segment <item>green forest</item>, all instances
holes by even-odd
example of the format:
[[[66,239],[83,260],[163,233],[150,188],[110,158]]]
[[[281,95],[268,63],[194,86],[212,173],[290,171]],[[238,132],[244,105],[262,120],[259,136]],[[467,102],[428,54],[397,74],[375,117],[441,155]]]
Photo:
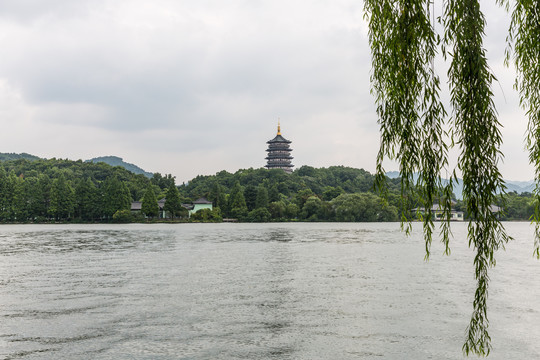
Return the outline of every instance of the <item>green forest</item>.
[[[343,222],[366,221],[399,221],[402,209],[409,216],[415,216],[409,211],[418,205],[412,198],[402,202],[399,179],[387,179],[389,186],[387,206],[383,206],[383,201],[374,191],[374,176],[365,170],[341,166],[322,168],[303,166],[288,174],[278,169],[243,169],[232,173],[222,171],[210,176],[198,176],[187,183],[177,185],[173,176],[156,173],[150,178],[141,174],[135,174],[120,166],[112,166],[101,162],[97,163],[58,159],[19,158],[0,161],[0,222],[6,223],[47,222],[133,222],[156,221],[220,221],[224,218],[247,222],[292,221],[338,221]],[[502,220],[528,220],[534,211],[530,193],[508,193]],[[188,218],[188,211],[180,204],[188,204],[202,197],[212,201],[214,209],[201,210]],[[134,212],[130,210],[133,201],[142,201],[141,211]],[[163,219],[157,202],[166,198],[164,209],[167,216]],[[463,204],[458,199],[454,205],[455,210],[462,210]]]

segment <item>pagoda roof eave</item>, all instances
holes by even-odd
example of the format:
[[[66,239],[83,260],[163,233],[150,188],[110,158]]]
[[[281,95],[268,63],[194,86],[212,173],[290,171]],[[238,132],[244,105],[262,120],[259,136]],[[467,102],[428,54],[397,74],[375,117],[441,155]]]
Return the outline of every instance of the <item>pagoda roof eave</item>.
[[[290,160],[295,158],[291,156],[275,156],[271,157],[269,156],[265,158],[266,160],[275,159],[273,160],[277,159]]]
[[[280,135],[276,135],[274,138],[266,142],[269,144],[272,143],[290,143],[292,142],[286,139],[282,136]]]

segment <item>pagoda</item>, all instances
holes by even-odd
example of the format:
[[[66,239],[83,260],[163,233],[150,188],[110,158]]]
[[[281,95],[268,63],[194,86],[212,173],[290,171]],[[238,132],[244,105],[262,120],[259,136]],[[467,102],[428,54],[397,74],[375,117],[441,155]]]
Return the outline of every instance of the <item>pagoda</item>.
[[[278,123],[277,134],[272,140],[267,141],[268,147],[267,151],[269,155],[265,158],[267,161],[266,168],[271,169],[277,168],[283,170],[287,173],[292,173],[292,169],[294,165],[291,164],[292,157],[291,154],[292,149],[290,149],[289,145],[291,142],[283,137],[281,134],[279,121]]]

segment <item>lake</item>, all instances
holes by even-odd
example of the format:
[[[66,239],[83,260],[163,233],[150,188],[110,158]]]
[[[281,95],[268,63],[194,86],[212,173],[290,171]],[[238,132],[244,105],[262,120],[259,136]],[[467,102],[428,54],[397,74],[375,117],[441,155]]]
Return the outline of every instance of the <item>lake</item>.
[[[1,225],[0,233],[0,359],[17,359],[462,359],[461,349],[472,308],[475,286],[472,251],[467,246],[466,223],[453,223],[452,255],[444,257],[442,243],[433,241],[431,261],[424,262],[424,247],[420,223],[413,224],[413,236],[407,237],[396,223],[273,223],[261,224]],[[489,359],[540,359],[540,262],[532,258],[534,228],[527,223],[505,223],[506,230],[516,239],[496,254],[497,266],[490,271],[489,316],[493,350]]]

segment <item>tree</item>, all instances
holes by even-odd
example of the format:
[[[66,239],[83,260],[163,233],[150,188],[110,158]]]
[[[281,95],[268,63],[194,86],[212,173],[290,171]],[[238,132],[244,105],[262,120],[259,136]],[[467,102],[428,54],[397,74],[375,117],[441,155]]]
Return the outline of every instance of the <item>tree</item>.
[[[300,190],[295,196],[294,201],[296,205],[297,205],[299,209],[302,209],[307,199],[315,195],[311,189],[307,188],[307,189]]]
[[[292,203],[291,203],[287,205],[285,209],[285,216],[289,219],[295,219],[297,216],[299,212],[299,208],[296,204]]]
[[[263,208],[267,208],[268,207],[269,199],[268,192],[265,186],[261,184],[257,187],[257,193],[255,205],[255,209]]]
[[[507,194],[506,205],[503,216],[504,219],[513,220],[528,220],[534,216],[534,200],[531,193],[523,193],[519,196],[516,192],[512,192]]]
[[[75,204],[75,192],[62,173],[52,182],[50,197],[49,213],[54,219],[59,220],[66,219],[73,215]]]
[[[11,171],[4,179],[3,192],[2,196],[3,208],[3,219],[10,221],[15,221],[15,211],[14,207],[15,201],[14,197],[17,185],[17,178],[14,172],[15,171]]]
[[[12,212],[13,220],[18,221],[26,221],[28,216],[27,209],[27,201],[26,194],[24,186],[24,180],[22,175],[18,177],[14,177],[13,181],[12,194],[12,204],[11,208]],[[10,180],[11,182],[11,175]]]
[[[225,192],[224,194],[223,187],[216,181],[212,184],[212,189],[207,199],[213,202],[213,207],[217,207],[222,208],[226,207]]]
[[[99,193],[97,188],[91,179],[87,178],[79,181],[75,188],[75,196],[76,200],[75,205],[75,216],[83,220],[94,220],[98,216],[99,202]]]
[[[123,182],[119,180],[117,176],[110,176],[112,177],[107,177],[104,183],[103,188],[102,194],[103,198],[103,214],[106,218],[111,219],[114,214],[119,210],[129,210],[131,203],[131,196],[129,191],[126,186]]]
[[[338,187],[326,186],[324,189],[322,196],[323,200],[328,201],[329,201],[344,193],[345,192],[339,185]]]
[[[316,196],[310,196],[305,202],[303,206],[301,214],[302,218],[312,221],[317,221],[320,217],[323,205],[321,200]]]
[[[133,221],[133,216],[130,210],[118,210],[113,215],[112,220],[113,218],[113,222],[120,223],[128,223]]]
[[[8,195],[6,187],[7,187],[7,174],[4,167],[0,165],[0,220],[5,220],[7,216],[6,210],[7,202],[7,195]]]
[[[245,187],[244,192],[244,197],[245,201],[248,211],[250,211],[256,208],[256,201],[257,197],[258,189],[255,185],[249,185]]]
[[[237,181],[231,191],[229,198],[229,202],[230,216],[240,219],[244,218],[247,214],[248,210],[244,196],[243,190],[239,182]]]
[[[152,186],[149,186],[146,191],[142,201],[141,210],[142,213],[149,217],[154,217],[159,215],[159,207],[157,199]]]
[[[154,173],[151,179],[151,183],[157,186],[161,189],[168,189],[170,186],[175,184],[175,182],[174,178],[171,174],[167,174],[163,176],[159,173]]]
[[[194,221],[213,222],[221,222],[222,220],[221,212],[220,212],[219,208],[215,208],[211,210],[207,208],[199,210],[191,215],[190,220]]]
[[[274,184],[269,188],[268,193],[269,202],[275,202],[280,200],[280,194],[276,184]]]
[[[169,212],[171,219],[174,219],[175,216],[179,216],[182,208],[179,192],[177,187],[173,183],[169,188],[166,195],[166,200],[164,206],[165,211]]]
[[[365,0],[366,17],[369,23],[369,38],[372,54],[372,90],[375,95],[381,133],[381,143],[377,159],[376,185],[384,196],[387,188],[383,162],[385,158],[395,159],[400,167],[402,200],[418,197],[424,208],[429,209],[436,202],[442,204],[445,213],[442,231],[442,237],[448,254],[449,225],[452,185],[456,179],[455,170],[449,169],[453,179],[446,185],[442,185],[440,172],[448,168],[448,147],[443,129],[447,113],[440,99],[440,82],[434,66],[439,37],[431,20],[430,0]],[[502,155],[500,151],[502,140],[491,88],[494,78],[488,65],[483,42],[485,19],[480,9],[479,0],[449,0],[444,3],[444,11],[440,21],[444,29],[442,39],[443,55],[451,60],[448,72],[451,99],[450,144],[457,144],[460,151],[456,167],[462,173],[464,206],[471,220],[468,226],[468,240],[477,252],[474,262],[477,285],[472,315],[463,349],[466,354],[488,355],[491,349],[487,316],[488,269],[495,265],[495,251],[506,244],[510,238],[496,216],[488,208],[495,203],[503,203],[504,182],[498,168]],[[536,1],[517,0],[512,15],[507,60],[509,60],[513,42],[514,58],[518,72],[517,87],[529,118],[527,144],[536,173],[535,210],[536,229],[535,254],[540,258],[540,89],[537,84],[540,73],[539,53],[540,17]],[[434,225],[430,209],[424,219],[424,234],[428,259]],[[402,213],[402,223],[408,231],[407,218]],[[497,0],[501,4],[509,5],[508,0]]]
[[[271,215],[269,211],[265,208],[264,207],[260,207],[253,210],[248,213],[247,220],[251,222],[267,222],[271,219]]]
[[[533,195],[534,214],[533,219],[535,223],[535,256],[540,259],[540,88],[537,83],[540,76],[540,64],[537,57],[540,52],[540,44],[538,40],[540,35],[540,14],[537,1],[516,0],[511,17],[511,21],[508,40],[509,44],[507,52],[507,64],[512,56],[512,44],[514,61],[518,76],[515,85],[519,92],[521,104],[529,118],[526,142],[529,153],[529,161],[534,166],[536,186]],[[496,0],[501,4],[509,7],[509,0]]]
[[[48,214],[48,210],[50,203],[51,183],[51,179],[45,174],[40,174],[37,179],[36,202],[34,205],[33,210],[35,216],[39,217],[46,218]]]
[[[343,194],[333,199],[331,203],[335,218],[338,221],[349,222],[361,221],[365,222],[382,221],[397,221],[397,211],[396,207],[391,205],[383,206],[380,198],[373,194],[369,193],[356,193],[354,194]]]
[[[271,215],[272,219],[280,219],[284,217],[286,209],[286,204],[282,201],[274,201],[276,202],[271,202],[269,205],[269,209],[268,209]]]

